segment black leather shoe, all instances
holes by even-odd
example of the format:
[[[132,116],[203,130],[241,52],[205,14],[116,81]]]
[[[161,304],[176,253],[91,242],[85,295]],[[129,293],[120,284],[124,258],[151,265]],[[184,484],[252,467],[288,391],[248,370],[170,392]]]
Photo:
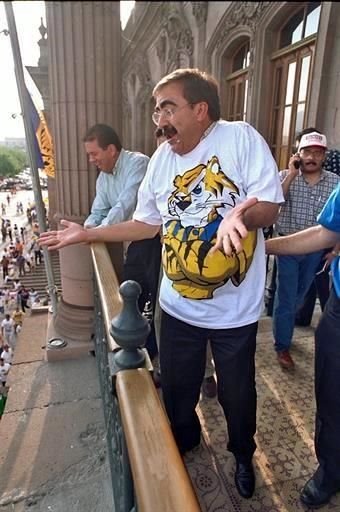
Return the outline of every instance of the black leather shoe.
[[[251,462],[243,463],[236,461],[235,482],[236,487],[240,495],[244,498],[251,498],[254,492],[255,488],[255,475],[252,463]]]
[[[311,508],[318,508],[329,502],[330,498],[338,491],[334,490],[330,490],[321,486],[318,486],[313,477],[306,483],[300,495],[300,499],[303,504]]]

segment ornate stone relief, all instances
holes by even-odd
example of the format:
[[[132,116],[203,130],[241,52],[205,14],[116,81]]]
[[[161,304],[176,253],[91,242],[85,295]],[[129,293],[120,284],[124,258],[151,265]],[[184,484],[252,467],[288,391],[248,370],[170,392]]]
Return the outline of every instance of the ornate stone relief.
[[[129,118],[127,119],[131,119],[132,115],[131,108],[128,95],[128,79],[124,77],[122,85],[122,92],[123,112],[123,120]]]
[[[134,63],[133,69],[138,78],[141,85],[143,87],[147,86],[151,84],[151,76],[149,62],[146,54],[142,54],[140,53],[136,55]]]
[[[180,2],[164,2],[161,9],[160,30],[161,34],[156,44],[156,49],[159,60],[162,64],[166,62],[166,73],[171,69],[174,69],[180,66],[183,60],[190,62],[190,58],[193,53],[193,38],[190,26],[186,18],[182,6]],[[189,58],[183,59],[183,54]]]
[[[206,23],[208,11],[208,3],[209,2],[206,1],[202,2],[191,2],[192,4],[192,11],[195,18],[198,26],[200,27],[202,24]]]
[[[137,97],[148,97],[152,88],[152,83],[149,62],[147,56],[142,54],[139,54],[135,56],[133,64],[130,69],[123,77],[123,98],[124,106],[127,110],[128,115],[131,117],[131,108],[128,91],[130,90],[132,94],[131,100],[135,101]]]
[[[232,9],[228,10],[222,23],[222,28],[218,33],[218,38],[216,42],[216,49],[223,45],[231,30],[239,25],[248,26],[254,35],[258,21],[261,17],[263,12],[271,2],[233,2]]]
[[[159,62],[163,63],[165,60],[167,49],[167,37],[165,32],[163,32],[157,41],[156,46],[156,51]]]

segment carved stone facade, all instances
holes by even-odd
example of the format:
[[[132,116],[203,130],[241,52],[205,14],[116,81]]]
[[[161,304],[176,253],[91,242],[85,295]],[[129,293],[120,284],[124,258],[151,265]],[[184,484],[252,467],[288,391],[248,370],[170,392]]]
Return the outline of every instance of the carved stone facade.
[[[152,89],[161,77],[179,67],[198,67],[212,73],[220,83],[223,117],[226,117],[224,94],[226,86],[226,71],[228,63],[239,46],[245,41],[249,41],[248,96],[247,121],[254,125],[265,137],[269,135],[271,71],[271,55],[274,50],[279,32],[294,11],[307,3],[275,2],[138,2],[123,33],[123,52],[122,59],[124,108],[128,114],[123,116],[125,146],[151,154],[155,147],[153,136],[154,127],[145,116],[150,116],[152,109]],[[322,2],[319,27],[315,50],[314,63],[318,62],[317,72],[312,75],[311,95],[307,108],[309,125],[315,124],[326,133],[334,146],[340,147],[340,93],[336,77],[340,72],[340,43],[333,30],[339,30],[339,9],[334,2]],[[331,95],[325,94],[320,85],[325,82]],[[335,124],[330,121],[334,114]],[[328,83],[326,77],[332,75]]]
[[[233,3],[223,17],[219,25],[221,27],[217,32],[215,39],[213,43],[216,48],[223,46],[230,33],[233,29],[245,26],[249,27],[254,38],[257,25],[263,12],[270,3],[271,2],[231,2]]]

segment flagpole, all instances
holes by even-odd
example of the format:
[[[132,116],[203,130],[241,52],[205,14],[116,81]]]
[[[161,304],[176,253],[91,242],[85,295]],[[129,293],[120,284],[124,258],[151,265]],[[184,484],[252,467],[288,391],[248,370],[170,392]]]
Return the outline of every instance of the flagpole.
[[[11,0],[4,3],[12,49],[18,92],[22,112],[27,146],[28,150],[32,178],[32,182],[36,208],[39,226],[42,231],[47,231],[45,211],[45,207],[43,202],[40,184],[39,174],[35,158],[35,147],[34,143],[35,135],[30,119],[28,107],[25,93],[26,89],[19,43],[17,33],[13,8]],[[43,247],[43,252],[48,285],[48,292],[51,299],[51,303],[53,316],[56,315],[58,302],[51,258],[51,256],[46,247]]]

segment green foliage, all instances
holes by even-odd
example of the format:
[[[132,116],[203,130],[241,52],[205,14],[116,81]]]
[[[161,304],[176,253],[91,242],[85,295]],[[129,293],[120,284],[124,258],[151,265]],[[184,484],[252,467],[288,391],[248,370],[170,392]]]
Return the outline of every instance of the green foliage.
[[[4,177],[6,176],[11,177],[15,176],[25,168],[27,164],[27,157],[24,151],[17,149],[0,146],[0,177]]]

